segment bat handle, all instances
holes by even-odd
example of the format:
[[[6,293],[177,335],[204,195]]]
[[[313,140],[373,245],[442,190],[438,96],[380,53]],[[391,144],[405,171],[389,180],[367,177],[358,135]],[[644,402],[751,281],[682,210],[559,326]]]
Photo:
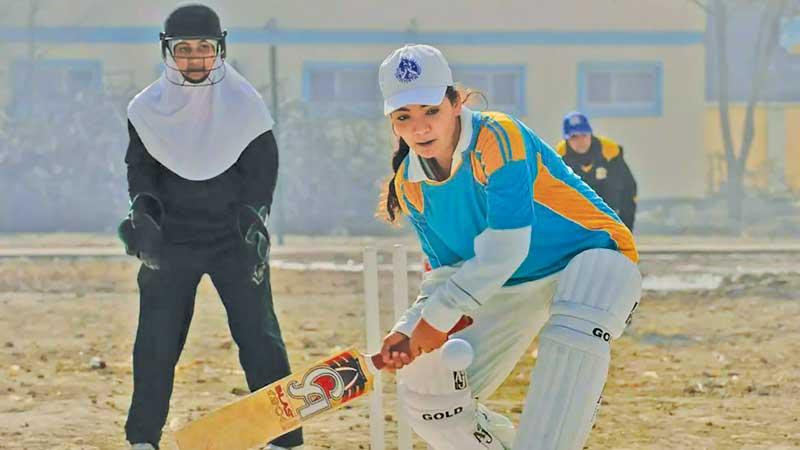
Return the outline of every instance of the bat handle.
[[[452,327],[448,333],[448,337],[468,327],[473,323],[473,319],[469,316],[463,315],[456,324]],[[406,339],[390,349],[393,350],[411,355],[410,343],[410,339]],[[383,369],[385,365],[382,357],[380,353],[369,356],[375,368],[379,370]]]

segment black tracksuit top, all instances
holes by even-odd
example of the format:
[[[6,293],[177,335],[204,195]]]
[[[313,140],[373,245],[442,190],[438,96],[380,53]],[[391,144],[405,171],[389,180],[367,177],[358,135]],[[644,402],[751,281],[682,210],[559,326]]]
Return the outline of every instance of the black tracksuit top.
[[[171,171],[152,157],[143,144],[135,128],[129,121],[128,126],[130,140],[125,158],[129,188],[129,194],[132,200],[139,193],[146,192],[157,196],[164,206],[165,216],[162,224],[165,241],[172,243],[205,243],[237,235],[236,213],[241,205],[249,205],[257,209],[263,206],[270,210],[277,179],[278,163],[278,150],[272,131],[266,131],[250,142],[233,165],[222,173],[210,179],[199,181],[188,180]]]

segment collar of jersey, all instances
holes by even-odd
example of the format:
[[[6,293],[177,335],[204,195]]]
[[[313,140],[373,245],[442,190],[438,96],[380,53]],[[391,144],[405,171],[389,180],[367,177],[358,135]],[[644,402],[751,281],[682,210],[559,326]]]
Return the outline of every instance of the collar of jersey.
[[[451,163],[450,175],[446,180],[438,181],[429,178],[422,167],[419,157],[412,150],[409,154],[408,177],[408,181],[413,182],[420,182],[424,181],[430,184],[442,184],[447,182],[455,175],[463,160],[463,153],[469,149],[473,136],[473,112],[464,106],[460,114],[461,124],[461,130]]]

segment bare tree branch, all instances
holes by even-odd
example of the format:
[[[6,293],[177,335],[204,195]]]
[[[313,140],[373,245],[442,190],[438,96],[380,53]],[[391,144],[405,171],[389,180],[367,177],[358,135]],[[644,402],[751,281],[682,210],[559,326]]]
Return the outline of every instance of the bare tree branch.
[[[765,36],[769,32],[768,28],[770,20],[770,9],[769,0],[762,5],[763,7],[760,22],[758,28],[756,40],[753,49],[753,60],[754,68],[758,68],[764,53],[763,50]]]
[[[763,13],[759,41],[762,41],[762,32],[766,33],[765,42],[757,42],[755,68],[750,96],[748,100],[745,122],[738,163],[741,169],[744,169],[751,148],[755,133],[754,126],[754,110],[761,97],[761,92],[766,82],[771,60],[778,45],[781,19],[785,16],[788,6],[788,0],[779,0],[775,8],[768,6]]]
[[[713,11],[708,5],[704,3],[699,0],[688,0],[688,2],[693,4],[697,6],[703,10],[709,15],[713,15]]]
[[[728,79],[729,71],[727,55],[727,10],[724,0],[715,0],[715,9],[717,13],[714,18],[714,24],[718,72],[718,84],[719,110],[722,138],[725,149],[726,162],[729,169],[736,161],[733,152],[733,144],[729,110],[729,92]]]
[[[40,1],[36,0],[30,0],[27,20],[28,42],[28,50],[27,52],[29,61],[33,61],[36,56],[36,46],[35,31],[37,24],[36,17],[41,7]]]

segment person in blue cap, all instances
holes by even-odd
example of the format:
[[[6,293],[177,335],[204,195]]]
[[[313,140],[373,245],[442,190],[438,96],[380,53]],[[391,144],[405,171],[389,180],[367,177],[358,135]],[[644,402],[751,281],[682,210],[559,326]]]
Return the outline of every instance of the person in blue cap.
[[[587,116],[579,112],[572,112],[563,117],[563,139],[555,148],[565,162],[613,209],[628,228],[633,231],[636,208],[637,185],[632,173],[624,159],[622,146],[607,137],[595,135]]]

